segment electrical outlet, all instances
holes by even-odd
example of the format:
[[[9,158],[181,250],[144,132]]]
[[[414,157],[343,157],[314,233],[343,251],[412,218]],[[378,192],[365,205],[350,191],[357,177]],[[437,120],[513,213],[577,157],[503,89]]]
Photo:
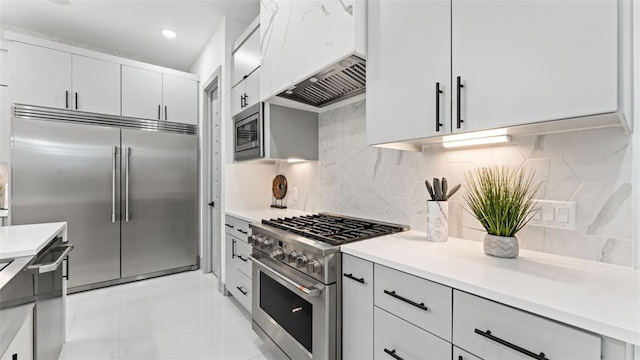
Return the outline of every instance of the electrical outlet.
[[[576,218],[576,206],[575,202],[569,202],[545,200],[536,200],[534,207],[537,211],[529,223],[529,225],[546,227],[561,228],[571,230],[575,230]]]

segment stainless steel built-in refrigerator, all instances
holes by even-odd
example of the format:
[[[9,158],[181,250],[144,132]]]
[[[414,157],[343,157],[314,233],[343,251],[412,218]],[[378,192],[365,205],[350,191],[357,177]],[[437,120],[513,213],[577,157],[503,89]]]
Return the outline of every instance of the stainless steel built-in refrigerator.
[[[69,287],[72,292],[195,268],[197,263],[197,139],[195,126],[161,121],[128,118],[14,104],[12,156],[11,221],[13,225],[32,223],[68,221],[68,239],[76,245],[70,263]]]

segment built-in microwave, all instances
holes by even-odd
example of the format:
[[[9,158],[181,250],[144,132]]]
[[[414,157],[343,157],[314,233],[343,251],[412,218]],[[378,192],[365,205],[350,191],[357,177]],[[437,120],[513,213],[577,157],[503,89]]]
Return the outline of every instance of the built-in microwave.
[[[263,108],[263,103],[260,102],[244,110],[233,118],[234,122],[234,160],[239,161],[252,159],[256,159],[264,157],[264,133]]]

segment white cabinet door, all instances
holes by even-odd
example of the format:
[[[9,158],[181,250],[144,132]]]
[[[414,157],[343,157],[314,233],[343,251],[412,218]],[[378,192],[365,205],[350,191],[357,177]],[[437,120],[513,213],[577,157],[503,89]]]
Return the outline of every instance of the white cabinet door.
[[[343,254],[342,295],[343,299],[342,318],[342,345],[342,356],[343,360],[364,359],[373,359],[373,295],[373,263],[347,254]]]
[[[64,52],[13,41],[11,46],[10,53],[12,68],[12,75],[11,84],[13,96],[13,102],[59,108],[71,108],[71,54]]]
[[[161,120],[162,92],[162,74],[158,72],[136,68],[124,65],[122,65],[122,115],[125,116]]]
[[[377,0],[368,2],[368,54],[366,78],[367,82],[367,140],[369,144],[376,144],[406,140],[445,134],[450,132],[450,101],[451,97],[450,74],[451,23],[450,0],[416,1],[408,0],[394,1]],[[439,84],[441,93],[436,91],[436,84]]]
[[[72,71],[73,109],[77,110],[116,115],[120,115],[120,64],[73,54],[72,59]]]
[[[9,83],[9,68],[8,53],[5,49],[0,49],[0,85],[5,85],[6,87]]]
[[[34,348],[33,339],[34,335],[33,318],[33,311],[30,311],[25,321],[16,335],[5,351],[0,360],[13,360],[17,359],[22,360],[31,360],[35,357],[33,352]]]
[[[259,28],[256,28],[245,41],[233,54],[233,62],[234,66],[233,73],[232,84],[236,85],[252,72],[260,66],[260,32]]]
[[[237,270],[235,258],[235,243],[239,240],[237,240],[232,236],[228,234],[225,234],[225,276],[224,283],[227,291],[231,292],[231,289],[235,289],[237,285],[236,276],[236,270]]]
[[[242,81],[231,89],[231,115],[234,116],[243,110],[244,106],[244,96],[246,92],[246,81]]]
[[[481,359],[459,348],[455,346],[453,346],[453,360],[481,360]]]
[[[617,111],[617,2],[613,0],[540,1],[536,0],[510,1],[478,1],[452,0],[452,84],[454,88],[453,109],[453,131],[464,131],[499,127]],[[461,78],[461,99],[456,98],[457,76]],[[463,121],[458,128],[457,106],[458,100],[461,108],[460,116]]]
[[[164,120],[197,125],[198,113],[198,82],[194,80],[163,74],[162,94],[164,107],[162,117]]]
[[[246,80],[245,78],[246,86],[245,108],[249,107],[255,104],[260,101],[260,74],[261,72],[259,68],[249,75]]]

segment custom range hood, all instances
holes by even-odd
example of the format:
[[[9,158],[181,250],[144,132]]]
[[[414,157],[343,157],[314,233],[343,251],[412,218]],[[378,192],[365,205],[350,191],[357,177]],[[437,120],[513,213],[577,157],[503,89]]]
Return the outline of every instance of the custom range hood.
[[[365,93],[366,79],[366,61],[355,55],[352,55],[328,67],[282,92],[277,95],[279,97],[299,102],[320,108],[346,99],[361,94]]]

